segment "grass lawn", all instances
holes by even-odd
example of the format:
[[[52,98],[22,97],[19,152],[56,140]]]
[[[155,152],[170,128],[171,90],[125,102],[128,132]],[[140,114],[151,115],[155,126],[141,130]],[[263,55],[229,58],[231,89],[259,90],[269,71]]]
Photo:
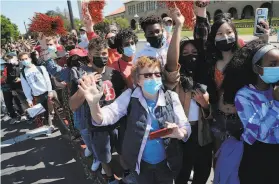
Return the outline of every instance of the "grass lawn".
[[[255,28],[237,28],[238,34],[241,35],[253,35],[253,29]],[[193,36],[193,32],[191,31],[182,31],[182,38],[186,36],[190,37]],[[141,32],[137,34],[138,38],[141,39],[145,39],[144,34],[145,33]]]

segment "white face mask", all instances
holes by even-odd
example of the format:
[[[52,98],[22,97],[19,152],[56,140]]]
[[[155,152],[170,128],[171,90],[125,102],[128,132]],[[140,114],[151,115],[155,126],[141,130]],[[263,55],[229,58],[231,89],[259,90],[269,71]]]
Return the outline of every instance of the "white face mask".
[[[18,65],[18,60],[15,58],[12,59],[8,61],[13,65]]]
[[[85,34],[81,34],[80,37],[81,40],[84,41],[88,41],[87,35]]]

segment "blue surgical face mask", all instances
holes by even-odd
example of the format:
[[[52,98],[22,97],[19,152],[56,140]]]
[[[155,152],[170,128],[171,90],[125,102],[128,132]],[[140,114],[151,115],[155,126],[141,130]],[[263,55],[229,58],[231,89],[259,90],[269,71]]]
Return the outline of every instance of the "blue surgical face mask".
[[[132,57],[135,53],[136,52],[136,48],[135,44],[133,45],[131,45],[127,47],[124,47],[123,51],[124,49],[124,55],[128,57]]]
[[[25,60],[24,61],[23,59],[22,64],[27,67],[31,65],[32,64],[31,59],[27,59]]]
[[[57,51],[56,46],[52,45],[54,46],[48,46],[48,51],[51,52],[56,52]]]
[[[151,95],[155,95],[158,92],[162,85],[162,81],[161,78],[157,78],[159,79],[151,79],[145,80],[143,86],[143,90]]]
[[[165,26],[165,30],[167,33],[171,33],[172,29],[172,26]]]
[[[277,83],[279,80],[279,67],[263,67],[263,75],[259,75],[260,77],[265,83],[270,84]]]

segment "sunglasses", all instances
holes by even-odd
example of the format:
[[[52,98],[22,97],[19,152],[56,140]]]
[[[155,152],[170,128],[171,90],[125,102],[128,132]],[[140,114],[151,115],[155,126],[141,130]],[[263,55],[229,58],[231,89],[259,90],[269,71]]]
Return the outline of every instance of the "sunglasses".
[[[138,75],[143,75],[145,79],[146,78],[150,78],[154,75],[156,78],[160,78],[161,76],[161,72],[156,72],[154,73],[146,73],[140,74]]]

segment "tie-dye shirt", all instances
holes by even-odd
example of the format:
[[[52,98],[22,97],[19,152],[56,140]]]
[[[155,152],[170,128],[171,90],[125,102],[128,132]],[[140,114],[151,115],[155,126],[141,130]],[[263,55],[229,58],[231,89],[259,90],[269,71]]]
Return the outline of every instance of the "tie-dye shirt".
[[[279,144],[279,101],[274,100],[272,93],[274,92],[272,88],[266,91],[260,91],[254,88],[251,84],[248,88],[248,86],[244,87],[237,92],[235,99],[235,105],[239,116],[243,124],[244,130],[242,137],[244,141],[251,145],[256,141],[259,141],[264,143],[273,144]]]

